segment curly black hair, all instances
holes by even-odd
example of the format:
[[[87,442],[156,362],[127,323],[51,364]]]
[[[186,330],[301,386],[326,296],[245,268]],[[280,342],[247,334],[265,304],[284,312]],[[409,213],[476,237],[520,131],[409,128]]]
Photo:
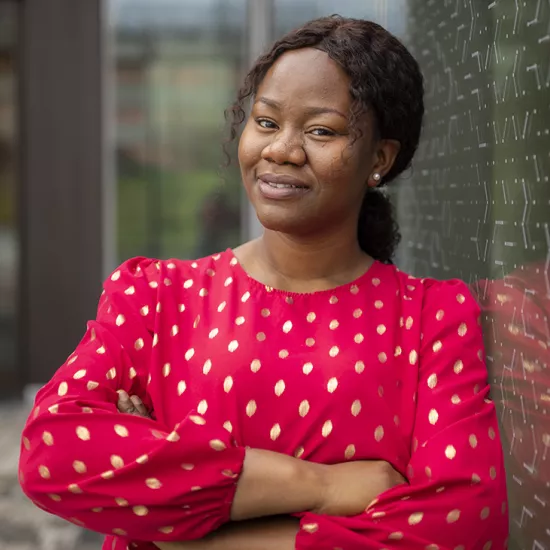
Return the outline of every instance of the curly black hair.
[[[374,115],[377,137],[381,139],[391,139],[400,142],[401,148],[391,169],[381,182],[380,186],[387,184],[409,167],[419,143],[424,112],[424,82],[418,63],[400,41],[378,24],[366,20],[347,18],[335,15],[311,21],[282,37],[264,54],[260,56],[247,75],[234,104],[225,113],[230,125],[229,143],[237,137],[240,127],[246,118],[245,102],[255,95],[266,74],[280,56],[286,52],[311,47],[325,52],[349,74],[352,103],[349,125],[353,139],[360,137],[359,120],[363,114],[370,110]],[[369,189],[363,201],[358,226],[358,238],[361,248],[372,257],[383,262],[390,262],[400,240],[400,234],[389,197],[378,189]]]

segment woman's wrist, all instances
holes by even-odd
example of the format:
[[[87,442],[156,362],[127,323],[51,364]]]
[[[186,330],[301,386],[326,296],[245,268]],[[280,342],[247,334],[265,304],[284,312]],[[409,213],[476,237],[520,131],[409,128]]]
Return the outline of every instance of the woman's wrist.
[[[238,521],[262,517],[297,513],[319,508],[323,498],[323,482],[326,466],[321,465],[301,460],[282,454],[263,450],[247,449],[242,473],[237,486],[231,513],[231,520]]]

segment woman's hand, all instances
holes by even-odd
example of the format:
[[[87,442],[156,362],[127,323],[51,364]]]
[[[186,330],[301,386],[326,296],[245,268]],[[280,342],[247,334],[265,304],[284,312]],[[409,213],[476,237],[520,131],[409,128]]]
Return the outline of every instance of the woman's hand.
[[[319,494],[318,503],[311,511],[316,513],[337,516],[353,516],[361,513],[382,493],[396,486],[406,482],[405,478],[396,471],[388,462],[373,460],[350,462],[327,466],[303,461],[304,466],[309,464],[319,478]],[[130,414],[146,417],[152,417],[138,396],[130,396],[122,390],[119,394],[117,408],[121,413]]]
[[[394,469],[388,462],[373,460],[371,461],[360,461],[324,466],[325,470],[323,477],[321,499],[318,507],[312,510],[316,513],[334,516],[350,516],[360,514],[382,493],[406,482],[405,478]]]

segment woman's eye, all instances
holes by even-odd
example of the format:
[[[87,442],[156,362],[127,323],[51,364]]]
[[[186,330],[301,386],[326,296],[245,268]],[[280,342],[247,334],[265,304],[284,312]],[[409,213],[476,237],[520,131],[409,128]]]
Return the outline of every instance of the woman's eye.
[[[323,137],[334,136],[335,134],[334,132],[329,130],[325,128],[317,128],[313,130],[310,132],[317,136]]]
[[[270,129],[276,128],[276,125],[271,121],[264,119],[260,119],[258,120],[257,121],[258,125],[263,128]]]

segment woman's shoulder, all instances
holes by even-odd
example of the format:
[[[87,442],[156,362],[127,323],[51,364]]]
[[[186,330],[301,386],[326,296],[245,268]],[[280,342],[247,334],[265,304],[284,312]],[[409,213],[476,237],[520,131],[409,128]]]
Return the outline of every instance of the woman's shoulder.
[[[468,285],[463,281],[457,278],[442,280],[429,277],[417,277],[399,269],[394,265],[383,265],[383,268],[386,272],[388,279],[392,279],[395,283],[399,295],[406,301],[416,301],[420,303],[422,311],[429,310],[434,308],[441,309],[442,306],[465,309],[479,310],[479,306]]]
[[[168,287],[181,282],[184,287],[190,287],[203,278],[211,278],[219,272],[227,271],[231,269],[234,257],[230,249],[226,251],[196,259],[159,259],[139,256],[128,259],[116,268],[106,280],[104,285],[106,289],[128,285],[133,286],[128,293],[142,289],[156,289],[163,285]]]

